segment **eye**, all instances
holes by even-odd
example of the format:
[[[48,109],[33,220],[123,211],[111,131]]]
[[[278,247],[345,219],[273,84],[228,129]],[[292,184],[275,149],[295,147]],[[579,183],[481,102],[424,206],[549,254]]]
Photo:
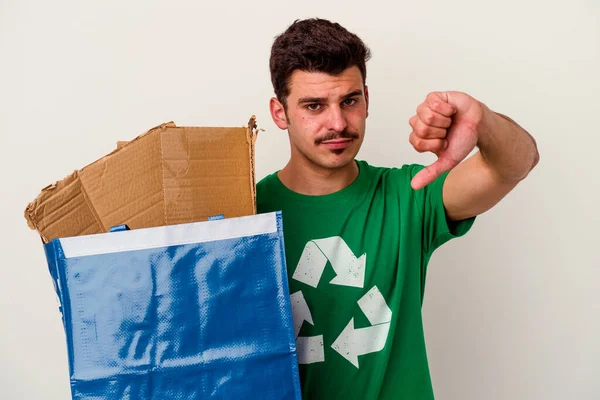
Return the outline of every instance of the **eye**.
[[[317,111],[321,108],[321,104],[315,103],[311,103],[306,106],[307,109],[311,111]]]
[[[357,103],[358,100],[354,98],[348,98],[350,99],[345,99],[342,103],[343,106],[351,106]]]

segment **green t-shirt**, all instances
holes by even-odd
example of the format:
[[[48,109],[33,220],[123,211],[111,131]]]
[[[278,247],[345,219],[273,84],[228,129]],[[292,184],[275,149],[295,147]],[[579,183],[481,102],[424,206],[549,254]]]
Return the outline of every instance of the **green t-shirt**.
[[[354,182],[340,191],[324,196],[301,195],[286,188],[275,173],[264,178],[257,184],[257,205],[259,213],[282,210],[287,266],[294,319],[303,399],[403,399],[418,400],[434,398],[427,359],[421,310],[428,262],[435,249],[452,238],[464,235],[472,225],[475,218],[448,224],[442,199],[442,189],[447,173],[417,192],[410,187],[411,178],[424,166],[407,164],[401,168],[383,168],[370,166],[365,161],[357,161],[359,173]]]

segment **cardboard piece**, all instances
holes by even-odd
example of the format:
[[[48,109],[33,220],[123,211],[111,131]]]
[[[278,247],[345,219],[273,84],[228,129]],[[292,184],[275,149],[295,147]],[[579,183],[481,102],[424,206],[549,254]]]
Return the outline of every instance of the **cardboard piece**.
[[[44,243],[59,238],[108,232],[112,226],[126,224],[132,229],[205,221],[211,216],[222,214],[227,218],[256,214],[254,147],[257,133],[255,116],[251,116],[247,127],[178,127],[172,122],[166,123],[152,129],[129,142],[118,142],[116,150],[65,178],[44,188],[38,197],[26,207],[25,216],[30,227],[38,231]]]

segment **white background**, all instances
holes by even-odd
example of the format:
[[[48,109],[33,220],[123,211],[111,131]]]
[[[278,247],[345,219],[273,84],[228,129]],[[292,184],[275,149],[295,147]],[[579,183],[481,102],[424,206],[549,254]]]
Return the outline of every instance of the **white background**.
[[[380,2],[372,1],[234,2],[226,1],[62,1],[0,0],[0,133],[1,137],[0,280],[0,399],[67,399],[70,395],[64,335],[40,240],[26,225],[22,210],[44,187],[112,150],[117,140],[127,140],[162,122],[175,121],[178,125],[241,126],[255,113],[262,131],[257,144],[257,174],[259,178],[285,165],[289,152],[286,133],[275,128],[268,113],[268,100],[272,93],[267,63],[272,39],[298,17],[320,16],[336,20],[361,36],[374,52],[368,69],[371,103],[366,140],[359,157],[373,164],[390,166],[434,160],[413,151],[407,140],[410,129],[407,122],[418,104],[432,90],[462,90],[520,122],[538,141],[542,161],[531,176],[493,210],[480,217],[470,234],[439,249],[430,265],[424,313],[428,350],[435,391],[439,399],[600,399],[600,259],[598,255],[598,149],[600,145],[600,32],[599,27],[600,5],[596,0],[546,1],[441,0]]]

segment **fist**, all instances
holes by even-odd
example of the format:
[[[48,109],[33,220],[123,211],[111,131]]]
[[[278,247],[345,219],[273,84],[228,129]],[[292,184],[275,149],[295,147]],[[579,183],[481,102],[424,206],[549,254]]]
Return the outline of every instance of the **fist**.
[[[479,102],[467,94],[459,92],[433,92],[428,95],[423,103],[417,107],[416,114],[408,120],[412,130],[408,140],[418,152],[432,152],[438,157],[437,161],[422,170],[413,177],[411,184],[413,189],[417,190],[429,184],[442,174],[458,165],[476,147],[478,140],[478,131],[483,118],[484,106]]]

